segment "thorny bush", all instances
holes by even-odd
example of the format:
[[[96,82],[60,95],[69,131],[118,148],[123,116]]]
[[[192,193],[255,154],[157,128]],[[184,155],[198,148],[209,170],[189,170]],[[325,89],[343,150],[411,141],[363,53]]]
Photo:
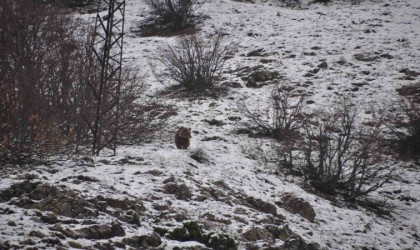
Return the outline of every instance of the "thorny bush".
[[[391,107],[391,110],[385,115],[386,119],[385,123],[391,132],[391,140],[394,148],[396,149],[403,159],[411,159],[413,158],[418,159],[420,156],[420,103],[413,98],[401,98],[399,103]]]
[[[168,50],[163,51],[160,56],[159,60],[169,71],[169,77],[180,85],[188,90],[196,92],[202,91],[208,89],[213,88],[220,79],[221,75],[226,59],[227,47],[222,47],[221,42],[221,36],[219,33],[211,43],[204,42],[204,38],[196,35],[184,36],[180,37],[175,46],[168,46]]]
[[[0,162],[23,163],[32,158],[39,158],[51,154],[69,152],[74,145],[84,146],[91,143],[92,118],[97,105],[95,97],[100,73],[94,65],[97,62],[91,52],[91,32],[73,20],[60,1],[56,1],[51,5],[32,0],[5,0],[0,2],[0,146]],[[132,142],[159,128],[166,119],[171,110],[158,102],[139,102],[141,91],[138,86],[138,80],[130,71],[125,70],[122,75],[120,118],[119,128],[123,133],[117,142]]]
[[[175,30],[180,30],[184,29],[190,25],[192,25],[192,20],[197,9],[200,4],[198,0],[145,0],[151,9],[151,13],[154,18],[154,22],[159,25],[168,26]]]
[[[246,125],[258,131],[258,133],[269,136],[279,141],[286,141],[298,136],[300,130],[309,118],[309,114],[304,114],[304,101],[305,97],[303,95],[299,95],[297,100],[293,99],[291,91],[282,90],[279,86],[275,86],[272,91],[269,101],[269,108],[266,110],[256,110],[250,109],[249,104],[243,102],[238,105],[240,112],[251,122]],[[265,112],[266,116],[262,116]]]
[[[278,172],[286,172],[304,177],[303,180],[322,192],[334,195],[340,193],[348,200],[355,200],[360,197],[365,196],[381,187],[392,178],[399,165],[395,163],[393,155],[384,145],[384,138],[383,127],[380,119],[376,120],[372,110],[372,120],[362,123],[360,108],[346,99],[342,99],[339,104],[329,109],[311,113],[304,112],[305,108],[302,96],[292,98],[290,93],[281,91],[276,87],[270,98],[271,105],[268,111],[268,118],[263,116],[263,111],[252,111],[244,104],[239,108],[242,112],[251,122],[250,127],[269,135],[277,141],[273,145]]]
[[[340,104],[336,106],[331,110],[320,112],[317,117],[304,125],[301,137],[297,140],[284,144],[277,148],[277,152],[279,159],[279,167],[291,169],[295,173],[299,173],[313,186],[324,193],[333,194],[341,193],[348,200],[353,200],[366,195],[380,188],[392,178],[399,165],[395,163],[394,159],[384,146],[383,131],[380,121],[371,121],[365,124],[359,124],[361,119],[359,108],[347,100],[343,99]]]

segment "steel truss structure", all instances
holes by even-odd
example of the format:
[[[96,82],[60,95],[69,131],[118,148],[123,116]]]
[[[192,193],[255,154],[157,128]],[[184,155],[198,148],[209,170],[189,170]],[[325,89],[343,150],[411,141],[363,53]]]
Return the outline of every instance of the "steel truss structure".
[[[100,72],[98,83],[94,89],[94,95],[97,101],[96,105],[95,116],[91,128],[93,135],[93,139],[92,154],[98,155],[100,150],[104,148],[111,148],[115,154],[118,139],[119,117],[119,108],[121,89],[122,59],[123,51],[124,26],[125,16],[125,0],[104,0],[99,1],[94,29],[92,45],[92,52],[98,63],[92,64],[96,67],[95,72]],[[105,4],[109,12],[105,15],[101,16],[100,12]]]

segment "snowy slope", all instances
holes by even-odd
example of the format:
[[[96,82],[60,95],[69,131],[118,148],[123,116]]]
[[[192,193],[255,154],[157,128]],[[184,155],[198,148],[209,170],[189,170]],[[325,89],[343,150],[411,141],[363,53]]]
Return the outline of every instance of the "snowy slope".
[[[366,105],[382,106],[397,98],[396,88],[408,83],[418,82],[420,78],[409,79],[400,71],[404,69],[420,72],[420,0],[366,1],[353,5],[345,1],[336,1],[328,5],[304,3],[300,9],[289,9],[264,1],[255,4],[221,0],[207,2],[199,9],[208,16],[199,26],[200,34],[209,38],[222,31],[224,42],[234,50],[234,56],[227,61],[224,82],[238,82],[244,87],[231,89],[221,98],[186,98],[168,97],[165,101],[176,106],[177,113],[159,139],[143,145],[119,147],[116,157],[106,154],[91,159],[57,159],[47,166],[36,166],[25,169],[1,170],[0,195],[0,248],[17,248],[33,246],[51,248],[97,248],[108,249],[128,247],[147,249],[152,247],[131,245],[123,240],[134,236],[153,235],[156,227],[172,230],[186,221],[198,221],[206,232],[222,232],[234,238],[241,249],[268,249],[284,245],[287,239],[261,234],[243,237],[247,231],[272,225],[282,228],[286,225],[306,243],[317,243],[318,249],[420,249],[420,167],[409,163],[399,178],[386,186],[375,197],[386,197],[393,209],[391,214],[380,216],[359,206],[349,206],[308,192],[298,185],[299,180],[290,176],[274,175],[273,169],[249,156],[249,151],[257,145],[267,146],[272,142],[234,133],[242,124],[231,118],[244,116],[237,110],[237,103],[244,100],[256,106],[265,105],[273,85],[268,85],[258,89],[245,87],[246,83],[237,72],[242,67],[259,67],[278,72],[282,77],[281,83],[309,95],[311,109],[328,106],[344,94]],[[148,8],[142,0],[127,0],[126,15],[125,62],[135,65],[148,87],[148,94],[153,95],[166,88],[157,80],[152,71],[163,72],[163,68],[155,59],[159,54],[159,49],[175,42],[177,37],[140,37],[137,31],[142,20],[147,17]],[[22,197],[28,197],[38,204],[44,199],[33,199],[33,188],[13,196],[5,202],[4,191],[26,179],[57,187],[61,190],[72,190],[82,199],[90,202],[95,215],[78,214],[73,216],[72,224],[64,213],[57,212],[57,222],[48,224],[46,206],[25,202]],[[317,215],[312,222],[288,211],[280,203],[284,194],[292,194],[310,203]],[[77,230],[98,224],[109,225],[117,220],[126,234],[100,239],[90,239]],[[177,150],[173,142],[174,131],[183,124],[193,129],[191,148],[187,151]],[[158,249],[205,249],[204,244],[196,241],[185,242],[162,236]],[[201,163],[191,158],[191,153],[200,148],[206,153],[208,161]],[[127,222],[122,216],[132,210],[139,214],[139,224]],[[249,200],[257,199],[275,206],[275,211],[266,211]],[[183,184],[191,191],[186,197],[176,196]],[[248,52],[263,48],[264,56],[247,56]],[[308,75],[323,62],[327,62],[328,67]],[[357,60],[357,54],[376,59],[369,61]],[[221,126],[210,125],[206,120],[224,121]],[[115,203],[126,199],[134,202],[128,206]],[[37,231],[47,236],[35,238],[33,231]],[[99,208],[105,202],[106,209]],[[402,197],[411,197],[407,202]],[[103,200],[100,196],[114,200]]]

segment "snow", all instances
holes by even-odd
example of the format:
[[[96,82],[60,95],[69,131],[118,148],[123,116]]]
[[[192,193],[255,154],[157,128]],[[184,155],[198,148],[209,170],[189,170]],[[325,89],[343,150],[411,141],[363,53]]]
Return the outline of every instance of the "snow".
[[[260,224],[259,220],[268,215],[240,205],[234,205],[213,199],[195,200],[203,187],[211,187],[226,192],[213,184],[222,179],[232,191],[261,199],[274,204],[284,193],[292,193],[309,202],[317,213],[314,224],[278,206],[277,212],[285,217],[290,229],[308,242],[317,242],[323,247],[334,249],[355,249],[364,247],[380,249],[420,249],[419,235],[420,225],[420,175],[418,165],[408,169],[401,177],[379,191],[398,192],[416,199],[408,204],[393,198],[388,201],[394,207],[392,217],[381,217],[359,206],[351,207],[344,204],[333,202],[306,191],[291,176],[277,176],[260,161],[249,159],[244,150],[258,144],[260,140],[233,133],[241,124],[225,119],[231,116],[242,116],[237,107],[237,103],[244,100],[256,106],[265,105],[273,86],[266,86],[259,89],[242,88],[229,90],[228,96],[217,99],[206,98],[190,99],[170,98],[165,102],[177,106],[177,115],[171,119],[170,124],[161,134],[161,139],[143,145],[123,146],[118,148],[117,156],[102,155],[95,158],[93,166],[74,160],[64,160],[52,166],[37,166],[24,172],[35,174],[37,180],[63,186],[79,192],[88,199],[101,195],[106,197],[140,199],[146,209],[145,215],[140,215],[141,227],[124,227],[127,236],[140,235],[152,232],[157,218],[163,214],[154,207],[158,205],[169,205],[171,212],[183,213],[188,219],[206,223],[215,231],[221,230],[235,237],[241,243],[239,249],[245,249],[245,243],[240,241],[240,233]],[[228,73],[241,67],[263,65],[266,69],[278,71],[286,79],[284,83],[308,94],[308,99],[314,101],[310,108],[328,107],[344,95],[366,105],[382,106],[398,98],[395,89],[412,81],[402,80],[400,70],[406,68],[420,72],[420,0],[402,0],[362,1],[358,4],[352,4],[348,1],[334,1],[329,5],[304,3],[301,9],[283,8],[265,1],[254,4],[223,0],[206,2],[200,9],[210,17],[199,25],[201,35],[209,38],[220,32],[224,34],[224,43],[235,50],[234,58],[228,60],[224,74],[225,80],[246,83],[233,73]],[[156,61],[160,49],[175,42],[177,37],[140,37],[135,31],[142,20],[147,17],[147,7],[143,1],[127,0],[126,13],[125,62],[134,65],[144,77],[148,93],[153,94],[166,88],[154,76],[151,67],[157,72],[164,72],[164,68]],[[0,202],[0,241],[21,242],[34,228],[48,235],[48,226],[32,221],[35,212]],[[193,199],[189,201],[179,200],[172,195],[162,192],[164,180],[171,176],[191,188]],[[186,151],[176,149],[173,140],[174,131],[181,125],[192,127],[193,135],[190,149]],[[0,190],[4,190],[24,178],[18,169],[10,173],[1,173]],[[162,249],[203,245],[196,242],[179,242],[163,238]],[[268,53],[272,62],[262,64],[259,57],[246,57],[246,53],[261,48]],[[190,153],[196,149],[202,149],[207,153],[208,163],[199,163],[190,158]],[[372,63],[359,61],[353,56],[358,53],[371,53],[380,57]],[[64,178],[79,175],[97,178],[100,182],[82,182],[78,184]],[[230,220],[230,224],[204,221],[203,216],[206,212]],[[329,69],[320,71],[312,77],[304,77],[306,73],[324,61],[328,63]],[[203,119],[213,119],[227,121],[225,126],[211,126]],[[161,225],[181,225],[169,217],[161,219]],[[142,158],[124,165],[118,162],[127,157]],[[225,140],[203,141],[203,138],[217,136]],[[156,176],[146,173],[151,170],[158,170],[164,174]],[[367,83],[355,91],[351,91],[355,83]],[[245,209],[247,214],[235,214],[237,207]],[[85,246],[93,245],[91,240],[82,240],[81,244]],[[110,222],[113,218],[102,216],[102,223]],[[17,222],[17,227],[7,226],[9,220]],[[246,223],[233,220],[235,216],[242,218]],[[16,212],[12,214],[3,213],[6,208]],[[262,145],[269,145],[271,141],[265,140]],[[282,245],[281,239],[272,244]],[[381,197],[382,193],[375,193],[374,197]],[[390,54],[392,59],[380,56]],[[340,65],[338,61],[348,62]],[[79,226],[68,226],[75,229]]]

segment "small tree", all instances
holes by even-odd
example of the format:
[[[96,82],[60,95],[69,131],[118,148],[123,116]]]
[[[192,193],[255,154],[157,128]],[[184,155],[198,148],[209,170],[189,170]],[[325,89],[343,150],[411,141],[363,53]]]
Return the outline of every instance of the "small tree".
[[[249,126],[254,126],[257,131],[262,134],[267,135],[277,140],[282,141],[290,140],[298,135],[300,130],[311,115],[304,113],[304,96],[300,95],[293,100],[291,92],[283,90],[277,86],[275,86],[272,91],[269,101],[269,110],[262,111],[260,110],[250,110],[246,103],[240,103],[238,107],[240,111],[250,122]],[[261,113],[267,113],[267,117],[262,117]]]
[[[151,9],[151,13],[154,17],[155,23],[162,25],[168,26],[175,30],[181,30],[185,28],[191,24],[191,20],[194,16],[195,11],[199,4],[198,0],[145,0]]]
[[[181,37],[174,47],[168,45],[168,50],[162,52],[160,60],[161,63],[166,66],[170,73],[169,77],[183,87],[192,91],[202,91],[214,87],[216,83],[220,78],[226,59],[225,55],[227,50],[227,47],[222,48],[221,43],[221,36],[219,33],[211,43],[206,43],[203,38],[196,35],[186,36]]]
[[[0,61],[0,165],[4,162],[23,163],[27,160],[57,153],[69,153],[73,145],[80,146],[92,144],[92,120],[95,116],[95,90],[98,85],[100,72],[93,64],[98,63],[90,52],[91,40],[86,38],[91,33],[72,18],[59,2],[47,4],[31,0],[2,0],[0,4]],[[121,133],[117,143],[134,143],[149,135],[154,131],[159,130],[172,112],[171,108],[154,101],[146,102],[139,85],[139,79],[127,69],[122,76],[120,115],[121,123],[117,126]],[[110,126],[105,122],[102,126]],[[109,115],[105,120],[110,121]]]
[[[416,102],[416,98],[405,99],[407,98],[401,98],[399,103],[393,106],[390,111],[386,115],[386,126],[390,129],[391,133],[391,139],[393,142],[394,146],[402,157],[406,159],[417,158],[420,156],[420,103]]]
[[[309,183],[322,192],[333,194],[341,191],[347,200],[354,200],[380,188],[392,177],[398,166],[384,149],[381,125],[379,121],[373,121],[367,126],[358,123],[360,119],[360,110],[345,99],[340,104],[328,112],[322,112],[320,118],[305,124],[302,137],[293,144],[282,148],[278,152],[282,163],[287,162],[287,166],[302,174]]]

